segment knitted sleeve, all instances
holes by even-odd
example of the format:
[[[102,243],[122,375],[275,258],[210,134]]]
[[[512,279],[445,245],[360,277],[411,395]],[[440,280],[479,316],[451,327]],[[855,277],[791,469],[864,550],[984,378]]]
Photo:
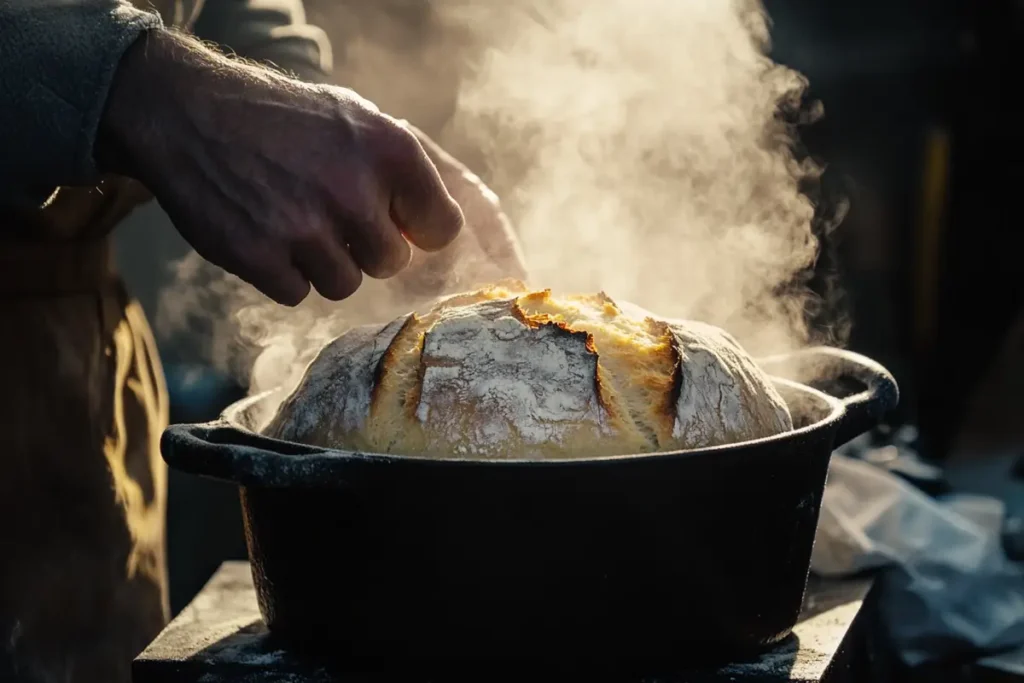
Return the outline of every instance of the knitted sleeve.
[[[120,57],[144,30],[162,26],[158,14],[140,11],[120,0],[0,0],[0,103],[0,205],[42,204],[59,185],[88,184],[97,175],[92,150],[105,103]]]

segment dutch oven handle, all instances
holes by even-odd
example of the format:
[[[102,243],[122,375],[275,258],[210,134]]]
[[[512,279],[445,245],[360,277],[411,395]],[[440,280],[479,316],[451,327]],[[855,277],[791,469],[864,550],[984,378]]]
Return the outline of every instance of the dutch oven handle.
[[[898,385],[889,371],[873,360],[855,352],[821,345],[786,354],[759,359],[758,363],[769,374],[803,382],[841,400],[845,408],[837,433],[834,446],[838,447],[877,426],[885,415],[897,406],[899,399]]]
[[[309,466],[298,456],[323,457],[324,449],[288,442],[274,440],[236,428],[224,419],[200,424],[173,424],[162,433],[160,448],[164,459],[173,469],[191,474],[218,479],[240,484],[251,484],[269,486],[291,484],[302,478]]]

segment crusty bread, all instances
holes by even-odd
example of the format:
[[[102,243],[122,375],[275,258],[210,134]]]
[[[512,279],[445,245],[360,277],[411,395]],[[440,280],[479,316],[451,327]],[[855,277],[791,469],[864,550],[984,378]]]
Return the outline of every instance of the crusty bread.
[[[447,297],[421,315],[410,314],[384,325],[355,327],[328,344],[309,365],[302,379],[263,432],[268,436],[313,445],[357,451],[450,458],[568,458],[700,448],[765,437],[793,429],[788,408],[767,377],[730,335],[717,327],[690,321],[663,320],[628,304],[621,306],[604,294],[554,297],[547,291],[528,291],[519,282],[503,282],[480,291]]]

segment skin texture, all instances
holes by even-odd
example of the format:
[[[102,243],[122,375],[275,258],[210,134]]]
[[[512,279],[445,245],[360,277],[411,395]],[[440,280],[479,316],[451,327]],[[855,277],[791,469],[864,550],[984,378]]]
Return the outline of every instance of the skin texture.
[[[262,68],[228,59],[173,31],[152,30],[129,49],[120,64],[101,124],[95,154],[101,169],[139,179],[152,192],[181,233],[202,257],[245,280],[282,305],[298,305],[314,286],[324,297],[339,301],[354,293],[365,276],[391,278],[410,265],[414,249],[435,253],[455,241],[465,222],[463,214],[412,128],[384,114],[349,89],[306,84]],[[464,194],[473,184],[449,157],[446,170]]]

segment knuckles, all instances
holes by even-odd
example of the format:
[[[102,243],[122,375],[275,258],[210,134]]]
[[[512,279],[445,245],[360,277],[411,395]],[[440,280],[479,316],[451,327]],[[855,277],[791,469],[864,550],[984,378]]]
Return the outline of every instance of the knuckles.
[[[424,151],[415,135],[408,129],[402,126],[394,119],[381,115],[378,119],[373,131],[374,138],[373,143],[379,151],[379,156],[392,166],[394,171],[401,172],[403,168],[419,164],[429,163]]]
[[[291,221],[286,233],[287,241],[299,245],[311,243],[316,244],[330,238],[323,226],[327,217],[320,218],[313,216],[307,216],[305,220],[297,220]]]

